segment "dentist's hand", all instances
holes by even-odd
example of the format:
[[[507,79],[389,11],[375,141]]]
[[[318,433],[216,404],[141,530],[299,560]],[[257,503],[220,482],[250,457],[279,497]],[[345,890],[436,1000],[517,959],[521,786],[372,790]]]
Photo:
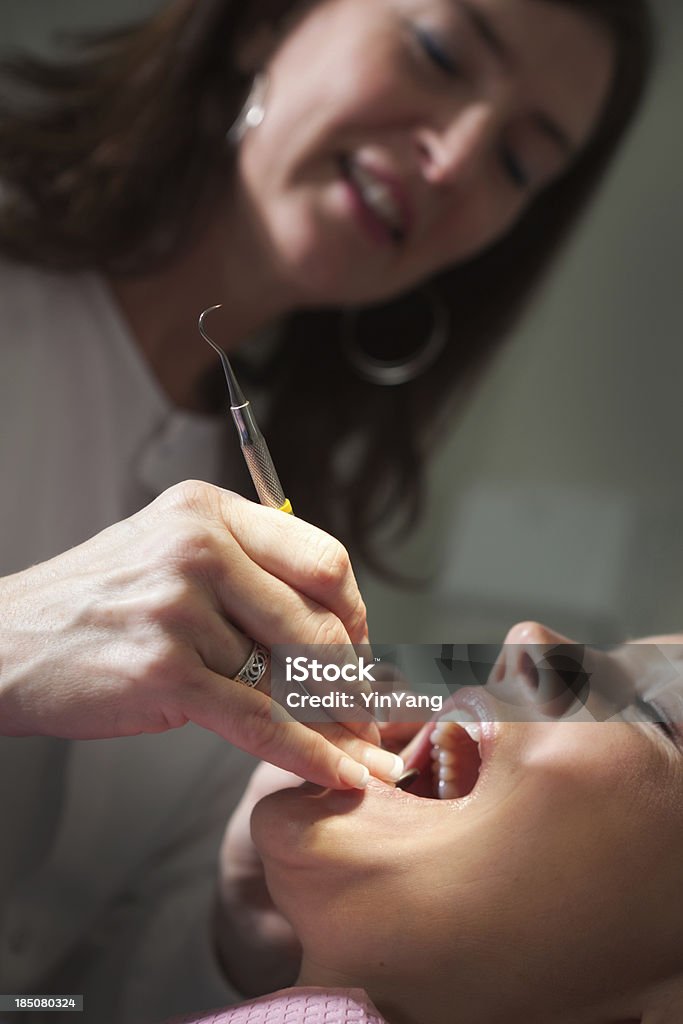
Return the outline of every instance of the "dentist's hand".
[[[250,753],[321,785],[337,788],[364,786],[368,771],[385,778],[398,770],[390,755],[375,746],[379,735],[373,722],[348,727],[335,723],[307,726],[296,722],[267,695],[234,680],[256,640],[270,648],[276,644],[360,644],[368,642],[365,610],[345,549],[331,537],[301,520],[204,483],[188,482],[171,488],[142,511],[58,557],[0,581],[0,734],[16,736],[41,734],[80,739],[163,732],[192,721],[219,734]]]

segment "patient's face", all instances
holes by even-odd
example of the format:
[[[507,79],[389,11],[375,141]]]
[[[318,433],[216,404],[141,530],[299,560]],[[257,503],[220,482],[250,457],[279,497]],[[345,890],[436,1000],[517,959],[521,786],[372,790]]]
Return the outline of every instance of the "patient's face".
[[[604,1009],[609,1020],[631,1017],[644,993],[682,971],[683,957],[683,738],[653,721],[640,699],[655,691],[658,709],[683,724],[683,670],[662,672],[683,650],[658,647],[668,657],[650,657],[651,648],[631,646],[620,654],[588,653],[586,667],[592,675],[589,704],[557,721],[558,705],[539,692],[528,657],[537,662],[540,644],[557,644],[562,638],[527,623],[510,632],[504,656],[486,689],[461,690],[455,701],[481,723],[480,753],[457,724],[425,727],[412,747],[409,761],[426,770],[416,788],[428,793],[435,738],[447,767],[440,784],[446,799],[429,799],[373,781],[365,793],[327,791],[310,785],[272,795],[255,808],[253,834],[264,859],[271,891],[300,934],[306,954],[341,978],[361,978],[378,986],[400,977],[402,990],[424,990],[426,980],[451,995],[453,1011],[477,1015],[462,1019],[548,1021],[601,1019],[588,1015]],[[612,714],[596,691],[602,684],[628,706],[609,720],[594,721]],[[452,798],[470,787],[478,769],[477,783],[469,795]]]

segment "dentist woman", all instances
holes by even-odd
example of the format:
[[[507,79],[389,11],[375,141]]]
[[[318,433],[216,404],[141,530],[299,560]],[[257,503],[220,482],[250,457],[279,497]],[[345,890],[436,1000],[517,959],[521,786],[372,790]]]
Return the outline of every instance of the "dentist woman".
[[[372,724],[353,734],[332,726],[321,733],[284,721],[268,697],[268,652],[276,643],[366,642],[366,612],[346,552],[377,558],[380,529],[410,525],[419,513],[422,469],[436,422],[470,391],[476,374],[513,324],[608,164],[641,96],[649,61],[648,20],[642,0],[320,0],[307,3],[174,0],[145,22],[92,40],[69,62],[15,61],[13,87],[0,116],[0,292],[3,309],[0,382],[0,473],[4,522],[0,547],[0,731],[3,735],[0,803],[10,824],[0,859],[0,989],[13,991],[82,986],[97,1024],[140,1019],[226,1000],[207,944],[210,870],[222,823],[241,784],[243,763],[223,740],[322,785],[344,789],[397,775],[397,760],[377,746]],[[197,337],[197,315],[221,301],[214,332],[263,401],[265,434],[298,518],[251,503],[233,492],[244,487],[214,352]]]

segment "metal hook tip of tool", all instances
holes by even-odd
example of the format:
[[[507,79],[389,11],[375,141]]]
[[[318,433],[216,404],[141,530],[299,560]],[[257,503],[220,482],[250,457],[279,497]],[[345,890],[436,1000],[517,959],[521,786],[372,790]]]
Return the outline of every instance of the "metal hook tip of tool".
[[[225,352],[208,334],[205,327],[205,321],[208,315],[213,312],[222,308],[222,304],[217,304],[208,308],[201,313],[198,322],[198,327],[202,336],[218,354],[221,360],[227,383],[230,397],[231,407],[236,408],[246,405],[246,400],[237,381],[236,377]]]
[[[405,790],[419,777],[420,773],[418,769],[413,768],[405,771],[403,773],[396,782],[396,788]]]

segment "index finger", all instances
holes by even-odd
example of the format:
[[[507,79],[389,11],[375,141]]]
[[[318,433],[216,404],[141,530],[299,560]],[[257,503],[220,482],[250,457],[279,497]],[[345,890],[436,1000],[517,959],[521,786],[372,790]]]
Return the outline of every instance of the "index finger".
[[[221,491],[221,502],[226,526],[247,556],[266,571],[335,614],[343,624],[353,644],[368,643],[367,612],[359,590],[348,553],[342,544],[330,535],[298,518],[283,514],[278,510],[259,505],[229,491]]]
[[[192,685],[183,689],[183,712],[192,721],[217,733],[243,750],[314,783],[331,788],[365,788],[370,774],[394,782],[404,769],[401,759],[362,739],[336,723],[331,723],[330,732],[333,742],[295,720],[278,704],[264,694],[205,669]]]

